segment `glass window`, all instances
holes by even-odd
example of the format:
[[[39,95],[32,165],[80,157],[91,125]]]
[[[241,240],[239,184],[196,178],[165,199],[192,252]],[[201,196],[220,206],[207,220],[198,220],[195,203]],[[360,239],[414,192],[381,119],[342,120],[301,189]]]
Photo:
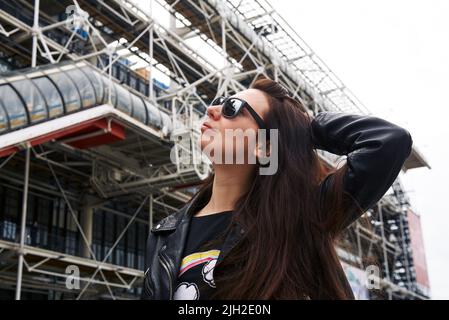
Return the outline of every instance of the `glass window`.
[[[55,200],[54,202],[52,216],[52,227],[57,227],[57,215],[59,210],[60,202],[59,200]]]
[[[46,77],[40,77],[32,80],[33,82],[39,89],[42,93],[44,98],[46,101],[49,113],[49,119],[59,115],[63,114],[63,102],[61,97],[59,93],[53,83]]]
[[[84,73],[91,82],[94,88],[96,97],[96,104],[99,104],[98,105],[103,103],[104,96],[104,92],[103,83],[101,80],[100,75],[92,69],[86,66],[87,67],[82,67],[80,70]]]
[[[13,222],[5,220],[6,221],[2,221],[0,224],[2,226],[1,231],[1,237],[2,239],[15,241],[17,228],[16,224]]]
[[[136,233],[137,223],[135,222],[128,227],[127,233],[127,237],[126,246],[128,250],[129,251],[133,252],[135,247],[136,237]]]
[[[8,85],[2,85],[0,88],[0,99],[5,107],[5,109],[8,114],[11,129],[22,127],[27,124],[27,117],[25,108],[22,102],[16,92]]]
[[[134,89],[138,90],[139,86],[139,84],[137,76],[131,73],[129,75],[129,80],[128,82],[129,86],[133,88]]]
[[[115,263],[118,265],[124,266],[125,265],[124,260],[125,256],[124,254],[124,250],[120,248],[117,248],[116,251],[116,256]]]
[[[78,69],[66,70],[66,74],[73,80],[79,91],[82,98],[81,100],[83,108],[88,108],[94,106],[96,101],[95,91],[89,79]]]
[[[92,250],[94,254],[97,259],[101,259],[101,245],[98,243],[94,242],[92,246]]]
[[[65,227],[66,221],[66,207],[65,203],[61,201],[60,203],[58,215],[58,227],[62,229],[66,228]]]
[[[116,264],[121,265],[125,265],[125,242],[126,236],[123,236],[119,242],[118,243],[115,252],[115,260]],[[126,223],[125,218],[120,216],[116,216],[116,235],[118,238],[118,235],[122,233],[125,227]],[[114,241],[116,240],[115,238]]]
[[[139,91],[142,93],[146,96],[149,96],[150,92],[149,94],[149,86],[147,82],[143,81],[140,82]]]
[[[138,247],[139,251],[141,250],[145,250],[146,246],[146,241],[148,234],[149,230],[148,225],[145,225],[141,223],[137,223],[138,228],[137,233],[138,231],[137,237],[138,243]]]
[[[145,104],[147,109],[147,113],[148,115],[146,124],[160,129],[162,126],[161,111],[156,107],[150,104],[149,102],[145,101]]]
[[[49,224],[49,217],[52,209],[52,205],[51,201],[47,199],[39,198],[39,206],[37,210],[37,218],[38,223],[45,226]]]
[[[109,95],[109,82],[110,84],[109,78],[105,77],[106,76],[101,76],[102,82],[103,80],[104,90],[104,102],[102,103],[108,103]],[[117,103],[117,97],[116,86],[115,86],[113,81],[112,80],[111,95],[111,101],[113,106],[115,107]]]
[[[71,255],[75,255],[76,251],[76,238],[75,233],[71,231],[67,231],[65,239],[66,241],[65,248],[66,248],[65,252]]]
[[[128,84],[128,74],[129,72],[126,67],[122,67],[120,64],[116,64],[116,68],[113,68],[113,72],[115,71],[114,77],[118,79],[121,83],[125,83]]]
[[[33,195],[29,195],[28,197],[27,210],[26,221],[27,219],[27,224],[32,224],[34,221],[34,217],[35,207],[37,203],[38,205],[38,199]]]
[[[39,91],[35,85],[28,79],[24,79],[10,83],[17,91],[25,102],[27,109],[28,109],[31,123],[39,122],[48,117],[47,112],[46,104],[44,99]]]
[[[58,73],[50,74],[49,77],[57,86],[64,100],[65,110],[67,113],[72,112],[81,108],[81,100],[77,88],[74,83],[67,75],[62,72]]]
[[[73,216],[70,212],[67,212],[66,220],[67,220],[66,226],[67,230],[76,231],[77,231],[77,228],[74,217]],[[78,211],[74,211],[75,216],[78,218],[79,216]]]
[[[20,209],[19,205],[21,202],[19,197],[20,195],[18,191],[13,189],[6,188],[4,189],[5,195],[4,201],[5,200],[3,211],[4,209],[4,215],[6,220],[17,221],[18,221],[18,213]]]
[[[143,255],[144,254],[138,256],[138,264],[137,269],[142,270],[144,270],[144,260]]]
[[[105,256],[109,254],[108,259],[107,257],[106,262],[111,263],[113,263],[113,252],[109,253],[109,249],[110,250],[112,246],[108,244],[104,246],[104,255],[101,259],[103,260]]]
[[[145,104],[141,98],[133,94],[131,94],[133,102],[133,117],[138,120],[145,124],[146,123],[146,119],[147,117]]]
[[[135,258],[135,254],[131,252],[128,252],[127,255],[127,261],[126,266],[131,268],[135,268],[135,264],[134,262]]]
[[[162,129],[166,128],[167,132],[171,132],[172,130],[172,122],[170,116],[168,114],[164,113],[161,112],[161,120],[162,124],[161,129]]]
[[[104,235],[105,243],[112,244],[114,241],[114,216],[110,214],[108,214],[104,221],[104,228],[105,230]]]
[[[98,243],[101,243],[102,236],[103,222],[103,212],[98,210],[95,210],[93,216],[93,238],[95,241],[96,239]]]
[[[122,111],[127,114],[130,115],[132,114],[132,104],[130,95],[129,91],[124,88],[123,86],[119,85],[115,85],[117,92],[117,106],[116,106],[118,110]]]
[[[8,121],[6,112],[1,100],[0,98],[0,132],[6,131],[8,128]]]

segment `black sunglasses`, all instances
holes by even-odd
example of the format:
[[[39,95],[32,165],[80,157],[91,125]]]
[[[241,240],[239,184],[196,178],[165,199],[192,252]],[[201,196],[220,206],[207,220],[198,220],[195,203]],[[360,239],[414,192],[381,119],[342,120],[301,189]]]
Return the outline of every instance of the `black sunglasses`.
[[[249,104],[245,101],[239,98],[233,97],[226,97],[220,96],[211,101],[211,106],[222,105],[222,115],[227,118],[231,119],[234,118],[245,108],[248,110],[261,129],[266,129],[265,122],[261,118]]]

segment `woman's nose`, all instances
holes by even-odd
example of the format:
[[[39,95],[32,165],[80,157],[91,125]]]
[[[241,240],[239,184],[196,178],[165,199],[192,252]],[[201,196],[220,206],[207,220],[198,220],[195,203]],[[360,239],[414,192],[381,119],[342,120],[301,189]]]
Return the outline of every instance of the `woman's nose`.
[[[218,105],[214,106],[209,106],[207,109],[207,113],[208,117],[214,120],[218,120],[219,119],[221,114],[221,110],[222,106],[221,105]]]

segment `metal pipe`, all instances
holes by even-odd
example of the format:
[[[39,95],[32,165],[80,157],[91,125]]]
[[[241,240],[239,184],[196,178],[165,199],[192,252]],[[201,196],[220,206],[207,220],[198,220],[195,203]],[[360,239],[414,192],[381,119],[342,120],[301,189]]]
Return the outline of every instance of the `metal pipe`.
[[[149,71],[149,80],[148,78],[149,84],[149,96],[151,101],[154,102],[154,98],[153,81],[152,82],[153,76],[153,67],[154,51],[153,46],[154,30],[153,13],[153,0],[150,0],[150,14],[151,20],[152,25],[149,31],[149,54],[150,58]]]
[[[385,226],[383,216],[383,212],[380,203],[377,203],[377,208],[381,224],[381,230],[382,244],[382,248],[384,259],[384,265],[386,277],[388,281],[391,281],[389,265],[388,261],[388,257],[386,243],[387,240],[385,234]]]
[[[31,67],[36,67],[37,59],[37,45],[38,35],[39,29],[38,31],[39,25],[39,8],[40,4],[39,1],[41,0],[35,0],[34,11],[34,20],[32,34],[33,34],[32,51],[32,60]]]
[[[25,174],[24,181],[23,197],[22,206],[22,213],[21,228],[19,254],[18,268],[17,277],[16,292],[15,299],[20,301],[21,295],[22,277],[23,271],[24,255],[23,251],[25,239],[26,220],[27,210],[28,189],[29,185],[29,179],[30,159],[31,147],[29,144],[26,152]]]

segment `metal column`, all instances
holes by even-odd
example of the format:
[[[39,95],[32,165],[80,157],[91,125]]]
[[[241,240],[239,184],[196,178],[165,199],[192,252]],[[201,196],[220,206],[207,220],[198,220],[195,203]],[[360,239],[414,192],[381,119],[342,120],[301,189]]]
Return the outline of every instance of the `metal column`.
[[[23,194],[22,211],[21,229],[20,240],[19,258],[18,265],[18,269],[16,287],[16,294],[15,299],[20,301],[21,295],[22,277],[23,271],[24,255],[23,248],[24,250],[25,234],[26,226],[27,206],[29,183],[30,158],[31,146],[28,145],[26,151],[25,173]]]
[[[82,213],[82,229],[85,235],[87,242],[83,242],[82,253],[83,257],[87,258],[91,258],[90,249],[91,244],[92,246],[93,232],[93,218],[94,210],[92,206],[88,204],[86,204],[84,208],[83,206]]]
[[[40,5],[39,1],[41,0],[35,0],[34,11],[33,35],[32,50],[32,60],[31,65],[32,67],[36,67],[37,61],[37,48],[38,42],[37,44],[38,39],[39,25],[39,7]]]

